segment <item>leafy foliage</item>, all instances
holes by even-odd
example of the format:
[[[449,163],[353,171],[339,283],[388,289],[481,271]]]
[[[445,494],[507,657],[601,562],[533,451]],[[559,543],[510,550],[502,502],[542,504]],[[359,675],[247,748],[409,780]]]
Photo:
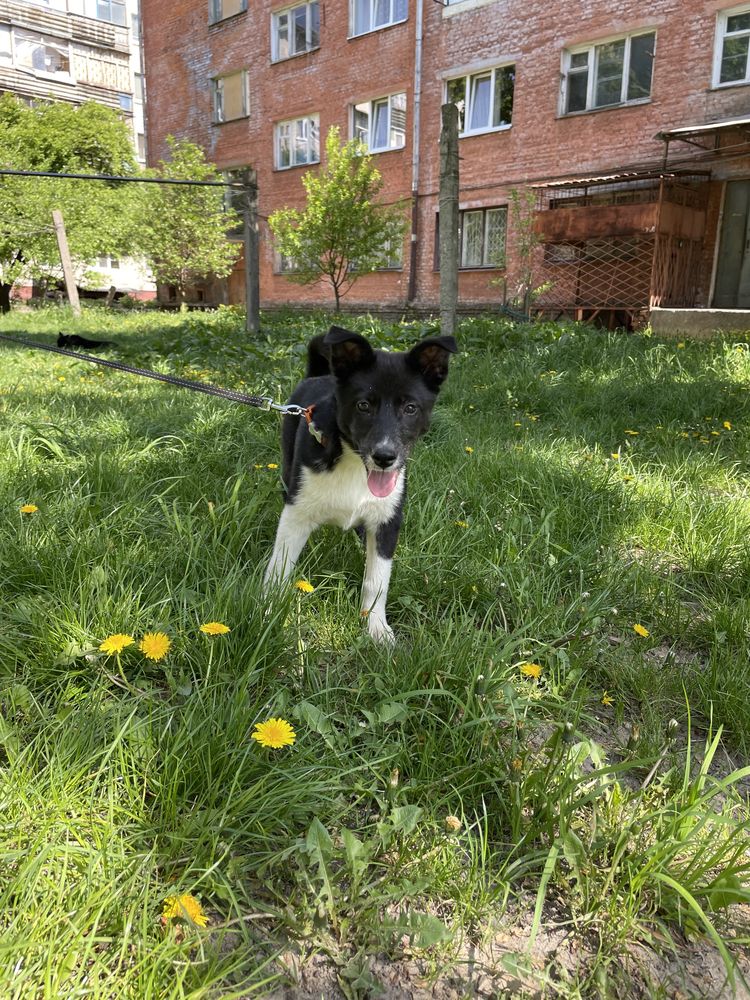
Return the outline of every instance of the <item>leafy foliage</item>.
[[[0,285],[5,288],[6,299],[11,285],[20,278],[60,276],[59,255],[51,218],[53,208],[62,210],[71,255],[80,269],[98,255],[126,253],[132,237],[131,193],[126,186],[99,182],[3,176],[0,180]],[[125,176],[136,172],[130,136],[124,120],[115,112],[92,102],[77,107],[63,102],[42,103],[31,108],[9,94],[0,95],[0,166],[6,169],[64,172],[102,173]]]
[[[349,140],[341,145],[339,127],[331,127],[326,138],[326,164],[316,172],[308,171],[303,177],[307,200],[305,209],[285,208],[273,213],[269,219],[278,252],[290,262],[289,280],[302,284],[327,281],[333,290],[337,310],[341,298],[361,275],[371,272],[381,266],[391,247],[401,244],[405,229],[405,219],[401,208],[379,204],[375,200],[382,188],[382,179],[364,145],[359,140]]]
[[[228,276],[239,254],[238,245],[228,242],[227,233],[238,224],[237,214],[225,207],[223,189],[210,187],[161,185],[144,185],[148,190],[141,193],[143,208],[143,224],[139,232],[139,246],[158,282],[176,286],[180,301],[184,300],[186,288],[197,281],[215,276],[221,278]],[[213,164],[207,161],[201,148],[191,142],[168,137],[170,159],[161,161],[153,176],[202,181],[220,181],[221,177]]]

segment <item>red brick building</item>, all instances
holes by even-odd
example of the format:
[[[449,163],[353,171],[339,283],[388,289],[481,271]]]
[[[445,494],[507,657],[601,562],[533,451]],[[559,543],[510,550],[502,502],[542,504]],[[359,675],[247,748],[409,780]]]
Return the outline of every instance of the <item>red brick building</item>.
[[[446,4],[433,0],[314,0],[289,4],[283,0],[141,0],[148,90],[148,145],[153,160],[163,155],[168,134],[197,141],[223,170],[251,165],[257,170],[261,221],[261,304],[329,302],[329,289],[293,285],[283,276],[265,219],[277,207],[303,204],[302,173],[318,160],[328,127],[338,124],[344,137],[359,135],[369,144],[385,182],[383,199],[414,206],[399,263],[358,280],[345,302],[362,307],[436,307],[439,293],[437,254],[440,107],[447,99],[459,103],[461,244],[459,292],[462,305],[493,305],[515,297],[527,259],[519,245],[519,231],[529,228],[511,208],[512,190],[533,192],[537,232],[544,244],[533,251],[532,285],[544,287],[533,302],[550,313],[634,319],[651,304],[750,307],[750,2],[723,0],[619,0],[568,0],[552,5],[541,0],[462,0]],[[231,300],[243,297],[240,271],[229,280]]]

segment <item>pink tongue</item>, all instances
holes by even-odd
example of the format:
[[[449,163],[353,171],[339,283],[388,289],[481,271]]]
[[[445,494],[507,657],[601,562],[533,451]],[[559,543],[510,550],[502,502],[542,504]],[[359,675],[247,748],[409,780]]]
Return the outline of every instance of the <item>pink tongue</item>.
[[[395,488],[399,475],[399,470],[393,471],[369,471],[367,478],[367,482],[369,490],[374,496],[382,498],[389,496]]]

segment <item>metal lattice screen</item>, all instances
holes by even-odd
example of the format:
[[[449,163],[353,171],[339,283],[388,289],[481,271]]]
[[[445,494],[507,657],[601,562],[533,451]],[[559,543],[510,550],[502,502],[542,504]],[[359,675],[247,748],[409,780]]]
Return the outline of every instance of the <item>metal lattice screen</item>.
[[[546,244],[541,250],[537,284],[543,288],[534,305],[544,310],[568,311],[583,307],[587,309],[642,309],[649,305],[651,276],[655,242],[653,235],[625,237],[605,237],[573,243]]]

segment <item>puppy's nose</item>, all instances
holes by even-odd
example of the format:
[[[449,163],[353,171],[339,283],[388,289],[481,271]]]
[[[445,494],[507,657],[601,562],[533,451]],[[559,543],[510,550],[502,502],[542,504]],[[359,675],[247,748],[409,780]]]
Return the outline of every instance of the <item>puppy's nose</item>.
[[[383,451],[372,452],[372,461],[381,468],[384,469],[392,465],[397,460],[397,455],[395,452],[382,450]]]

